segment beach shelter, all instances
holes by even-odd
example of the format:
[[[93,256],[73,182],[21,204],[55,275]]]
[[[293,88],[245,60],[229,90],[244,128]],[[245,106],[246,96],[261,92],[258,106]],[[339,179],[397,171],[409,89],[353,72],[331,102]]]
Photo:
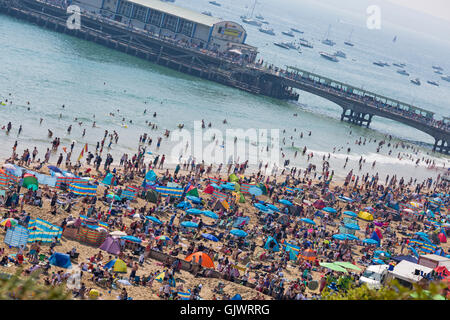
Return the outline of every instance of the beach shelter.
[[[264,205],[260,203],[255,203],[254,206],[255,207],[261,211],[267,212],[269,209]]]
[[[329,213],[335,213],[337,212],[336,209],[329,207],[324,207],[322,210]]]
[[[149,202],[153,203],[157,203],[158,195],[159,194],[155,191],[151,189],[146,192],[146,194],[145,199]]]
[[[146,220],[147,219],[153,222],[158,224],[162,224],[162,223],[158,218],[151,216],[146,216]]]
[[[198,224],[190,221],[182,221],[180,225],[187,228],[198,228]]]
[[[355,265],[349,262],[345,262],[342,261],[338,262],[334,262],[334,264],[341,266],[345,268],[354,270],[359,271],[361,271],[361,269]]]
[[[366,221],[373,221],[373,215],[368,212],[364,211],[360,211],[358,215],[358,219],[359,218]]]
[[[239,203],[243,203],[247,202],[245,200],[245,198],[241,192],[237,192],[237,197],[239,197]]]
[[[230,231],[230,235],[231,234],[238,237],[246,237],[247,235],[248,234],[244,231],[239,229],[233,229]]]
[[[191,203],[186,201],[181,201],[183,202],[178,203],[176,207],[176,208],[183,209],[190,209],[192,207]]]
[[[264,195],[267,195],[268,191],[266,185],[262,183],[258,183],[260,184],[257,184],[257,187],[261,189]]]
[[[351,217],[357,217],[357,214],[355,212],[349,211],[344,211],[343,214]]]
[[[313,205],[315,208],[320,210],[326,207],[326,206],[323,200],[317,199],[319,200],[316,200],[313,204]]]
[[[127,235],[128,236],[124,236],[120,238],[123,239],[127,241],[137,243],[141,243],[142,241],[141,239],[136,237]]]
[[[70,268],[72,264],[71,263],[70,256],[67,254],[55,252],[49,259],[49,260],[50,265],[52,265],[64,268]]]
[[[331,270],[346,273],[348,273],[346,269],[341,266],[338,265],[333,263],[326,263],[320,262],[319,265],[323,267],[327,268]]]
[[[108,269],[112,268],[113,272],[120,273],[127,273],[127,266],[125,262],[123,260],[119,259],[113,259],[106,263],[104,267],[107,269]]]
[[[378,232],[373,231],[371,236],[371,240],[372,239],[378,242],[379,243],[380,243],[380,239],[381,240],[377,233]]]
[[[313,225],[316,225],[315,221],[314,221],[311,219],[305,218],[301,218],[300,220],[305,223]]]
[[[345,228],[347,228],[353,230],[360,230],[360,228],[357,224],[353,223],[347,223],[346,225],[345,223]]]
[[[4,240],[5,244],[10,245],[8,246],[15,247],[26,246],[28,239],[29,232],[28,231],[25,227],[17,225],[7,230],[6,236],[5,236]]]
[[[149,170],[146,174],[145,176],[145,180],[150,181],[155,181],[157,179],[157,175],[156,174],[153,170]]]
[[[37,178],[33,175],[29,174],[25,174],[25,177],[24,175],[22,186],[27,188],[28,189],[37,190],[39,185],[38,182]]]
[[[369,238],[367,239],[362,240],[363,243],[370,244],[374,244],[379,245],[379,242],[378,241],[374,239]]]
[[[228,180],[231,182],[238,182],[239,180],[239,178],[233,173],[229,176]]]
[[[274,211],[275,211],[279,212],[280,210],[279,208],[272,204],[269,203],[265,205],[266,207]]]
[[[185,194],[188,196],[195,196],[195,197],[199,198],[199,193],[197,188],[192,188]]]
[[[214,192],[214,187],[210,185],[208,185],[203,191],[204,193],[211,194]]]
[[[248,189],[248,193],[255,196],[259,196],[263,194],[263,192],[260,188],[253,186]]]
[[[105,251],[111,254],[117,255],[120,254],[120,244],[118,239],[110,236],[104,242],[99,248],[100,249]]]
[[[445,234],[445,233],[442,232],[438,234],[438,236],[440,243],[447,243],[447,238]]]
[[[208,210],[204,210],[203,212],[202,210],[202,214],[206,216],[207,217],[214,219],[218,219],[220,217],[215,213],[213,212]]]
[[[201,264],[203,267],[215,269],[214,263],[211,257],[205,253],[198,251],[200,252],[193,253],[188,256],[187,256],[185,260],[189,262],[194,262],[199,263],[199,262],[201,258]]]
[[[197,208],[193,208],[186,210],[186,212],[187,214],[198,215],[202,214],[202,210],[196,209]]]
[[[115,179],[113,178],[115,178],[113,174],[112,173],[108,173],[105,177],[101,182],[102,184],[109,185],[116,185],[115,181],[114,181]]]
[[[281,203],[287,206],[291,206],[293,205],[291,201],[290,203],[290,201],[285,199],[281,199],[280,201],[279,199],[279,203]]]
[[[315,253],[312,249],[306,249],[302,251],[299,256],[300,257],[303,259],[310,261],[314,261],[318,258],[317,257]]]
[[[281,249],[280,248],[278,243],[273,237],[269,236],[264,246],[264,249],[273,250],[271,251],[277,252]]]
[[[218,242],[219,240],[213,235],[206,233],[202,233],[202,235],[201,233],[202,237],[206,239],[211,241]]]
[[[240,294],[234,294],[236,295],[232,297],[231,300],[242,300],[242,298]]]
[[[199,197],[195,196],[187,196],[186,198],[196,204],[200,204],[201,203],[201,199]]]

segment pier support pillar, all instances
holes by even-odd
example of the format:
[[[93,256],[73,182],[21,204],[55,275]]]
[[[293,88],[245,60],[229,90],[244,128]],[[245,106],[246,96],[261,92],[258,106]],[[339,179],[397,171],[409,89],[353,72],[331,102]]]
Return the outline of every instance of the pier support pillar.
[[[435,142],[433,147],[433,151],[434,151],[445,154],[449,154],[450,152],[450,142],[443,139],[439,139],[435,138]]]

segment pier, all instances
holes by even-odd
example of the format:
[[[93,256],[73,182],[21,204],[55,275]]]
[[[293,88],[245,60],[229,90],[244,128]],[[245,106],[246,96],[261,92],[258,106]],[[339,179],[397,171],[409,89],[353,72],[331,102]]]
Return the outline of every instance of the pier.
[[[54,31],[63,33],[96,43],[178,71],[252,93],[284,100],[299,100],[299,93],[295,90],[300,90],[319,96],[336,104],[342,108],[341,121],[347,121],[355,125],[369,127],[374,116],[387,118],[415,128],[432,136],[435,140],[433,151],[450,154],[450,122],[448,118],[436,122],[432,112],[337,81],[295,67],[277,68],[266,68],[257,64],[244,65],[223,57],[219,57],[207,50],[183,46],[171,39],[160,37],[147,31],[129,27],[116,21],[87,13],[81,14],[81,29],[71,29],[67,28],[67,20],[70,15],[61,7],[35,0],[0,0],[0,12]]]

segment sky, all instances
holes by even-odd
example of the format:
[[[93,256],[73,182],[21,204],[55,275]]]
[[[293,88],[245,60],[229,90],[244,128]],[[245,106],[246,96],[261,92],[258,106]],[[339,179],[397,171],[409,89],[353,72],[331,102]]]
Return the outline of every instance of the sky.
[[[443,19],[450,22],[450,0],[425,0],[427,1],[421,0],[387,0],[390,2],[398,5],[404,7],[428,14],[435,17]]]

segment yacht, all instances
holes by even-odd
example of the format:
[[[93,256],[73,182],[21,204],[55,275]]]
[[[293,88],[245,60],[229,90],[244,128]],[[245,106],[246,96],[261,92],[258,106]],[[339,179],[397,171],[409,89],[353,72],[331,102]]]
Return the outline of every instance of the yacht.
[[[283,34],[290,37],[294,37],[294,35],[292,31],[286,32],[283,31],[282,34]]]
[[[215,1],[209,1],[210,4],[217,6],[221,6],[221,4]]]
[[[443,71],[443,68],[439,66],[432,66],[433,69]]]
[[[353,28],[350,34],[349,39],[344,42],[345,45],[353,47],[355,45],[351,42],[351,38],[353,33]]]
[[[419,78],[414,78],[416,79],[411,79],[410,82],[416,85],[419,85],[420,87],[421,83]]]
[[[383,67],[385,66],[385,63],[380,61],[376,61],[378,62],[373,62],[373,64],[378,66]]]
[[[342,51],[338,50],[334,55],[338,57],[346,58],[346,54]]]
[[[330,32],[331,26],[330,24],[327,32],[325,35],[325,39],[321,41],[323,42],[322,43],[326,45],[333,46],[336,44],[335,42],[329,39],[328,38]]]
[[[450,82],[450,75],[446,75],[448,76],[442,76],[441,79],[446,81]]]
[[[397,74],[398,73],[402,75],[409,76],[409,72],[408,74],[405,70],[397,70]]]
[[[274,37],[275,33],[274,30],[271,28],[259,28],[258,30],[263,33],[270,34],[268,35],[273,35]]]
[[[302,34],[305,32],[299,30],[295,28],[290,28],[291,31]]]
[[[212,16],[212,13],[209,11],[204,11],[201,13],[208,16]]]
[[[264,17],[260,14],[258,15],[256,15],[255,18],[260,20],[264,20]]]
[[[289,50],[289,48],[285,43],[275,42],[273,44],[282,48]]]
[[[247,24],[256,26],[260,27],[262,24],[262,23],[254,19],[250,18],[243,18],[242,21],[243,22]]]
[[[334,62],[338,62],[339,61],[336,57],[335,55],[332,55],[328,53],[324,52],[319,52],[319,53],[322,57],[326,59]]]
[[[394,66],[401,68],[404,68],[406,65],[403,63],[393,63],[393,67]]]
[[[437,82],[428,80],[427,83],[428,83],[435,86],[439,86],[439,84]]]
[[[291,49],[299,50],[298,49],[299,47],[293,42],[284,42],[285,45]]]
[[[304,47],[310,48],[314,48],[312,47],[314,46],[305,39],[300,39],[299,42],[300,45]]]
[[[443,75],[443,72],[439,70],[436,70],[434,71],[436,74]]]

